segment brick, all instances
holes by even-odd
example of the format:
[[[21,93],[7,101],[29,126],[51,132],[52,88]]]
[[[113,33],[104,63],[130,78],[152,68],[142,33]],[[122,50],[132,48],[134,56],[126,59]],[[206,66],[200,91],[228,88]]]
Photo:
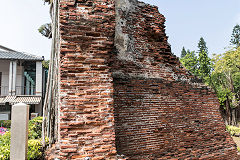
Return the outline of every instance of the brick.
[[[236,146],[229,135],[225,130],[225,126],[220,114],[218,99],[211,89],[202,84],[201,80],[191,75],[186,69],[182,67],[178,58],[172,54],[165,31],[165,17],[159,13],[157,7],[136,1],[126,0],[126,4],[119,0],[60,0],[59,11],[60,34],[58,38],[60,43],[59,60],[59,97],[55,97],[58,101],[59,107],[58,132],[55,136],[56,144],[46,152],[46,159],[52,159],[56,157],[62,159],[83,159],[90,156],[93,160],[110,159],[134,160],[147,159],[228,159],[235,160],[240,159],[237,155]]]

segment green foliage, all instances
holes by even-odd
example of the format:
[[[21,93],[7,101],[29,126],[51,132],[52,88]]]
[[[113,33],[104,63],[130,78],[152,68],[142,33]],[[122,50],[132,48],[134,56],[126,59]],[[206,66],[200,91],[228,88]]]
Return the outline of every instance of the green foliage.
[[[196,56],[194,51],[192,51],[188,50],[186,55],[182,58],[181,57],[180,61],[187,70],[188,70],[195,75],[197,74],[197,67],[198,61],[197,56]]]
[[[43,153],[42,152],[42,148],[41,139],[31,139],[29,140],[28,141],[28,148],[27,159],[30,160],[37,159],[41,159]],[[0,137],[0,160],[6,160],[10,159],[10,143],[11,133],[9,132],[8,131],[5,135],[1,136]]]
[[[231,134],[230,135],[234,136],[235,135],[240,135],[240,128],[235,126],[227,125],[226,127],[227,131]]]
[[[199,50],[198,59],[198,76],[200,76],[205,82],[209,83],[210,79],[211,69],[211,65],[210,58],[208,56],[208,47],[207,49],[206,43],[202,37],[201,37],[199,42],[198,45]]]
[[[47,60],[44,60],[42,63],[44,68],[49,69],[49,62],[51,61]]]
[[[233,29],[231,38],[230,42],[231,44],[237,46],[235,47],[239,47],[240,45],[240,27],[237,23],[237,25],[235,25]]]
[[[217,55],[215,55],[214,60],[215,64],[215,68],[216,72],[221,73],[228,74],[226,73],[230,72],[234,73],[239,71],[240,61],[240,48],[239,48],[236,50],[232,49],[223,54]]]
[[[43,118],[41,117],[38,117],[34,118],[35,119],[29,121],[29,133],[28,138],[31,139],[37,139],[41,138],[42,130],[42,126]]]
[[[224,105],[224,103],[227,99],[227,97],[229,98],[231,107],[234,108],[238,107],[239,100],[238,97],[240,96],[236,95],[239,93],[240,85],[240,67],[239,69],[240,63],[240,48],[236,49],[238,50],[231,50],[221,55],[214,55],[213,59],[212,60],[214,64],[214,70],[211,75],[213,83],[215,87],[219,100],[222,105]]]
[[[42,117],[38,117],[34,119],[29,121],[29,133],[28,148],[27,159],[30,160],[37,159],[41,159],[42,157],[42,147],[41,138],[42,122],[43,118]],[[6,160],[10,159],[10,142],[11,134],[9,130],[8,132],[1,136],[0,134],[0,160]],[[47,142],[49,141],[47,140],[46,140]]]
[[[46,24],[41,25],[38,30],[39,32],[40,33],[44,36],[50,39],[51,37],[52,39],[52,31],[51,24],[50,23],[46,23]]]
[[[0,120],[0,127],[3,126],[1,127],[10,128],[11,126],[11,120]]]
[[[10,141],[11,135],[9,130],[8,133],[7,131],[4,135],[0,135],[0,160],[6,160],[10,159]]]
[[[184,58],[185,57],[187,53],[184,47],[183,46],[181,53],[181,58]]]
[[[198,44],[198,49],[199,47],[198,53],[205,52],[207,55],[208,53],[208,48],[207,48],[205,40],[204,41],[203,37],[201,37]]]
[[[221,88],[223,87],[219,86],[217,88],[218,91],[217,94],[220,104],[224,106],[227,99],[227,96],[231,97],[231,91],[230,90],[226,88]]]
[[[210,75],[211,67],[210,59],[207,54],[206,52],[200,52],[199,55],[199,61],[198,59],[199,65],[198,72],[200,77],[203,78],[208,77]]]
[[[28,159],[41,159],[42,155],[42,146],[41,139],[31,139],[29,140],[28,141],[28,151],[27,155]]]
[[[199,51],[198,52],[198,57],[197,54],[196,56],[194,51],[187,50],[187,53],[184,47],[183,47],[180,61],[184,66],[185,68],[191,72],[196,76],[201,77],[199,78],[203,79],[206,84],[211,85],[211,77],[212,65],[211,60],[208,56],[208,48],[207,48],[205,40],[201,37],[198,44]],[[184,57],[185,51],[186,53],[186,55]]]

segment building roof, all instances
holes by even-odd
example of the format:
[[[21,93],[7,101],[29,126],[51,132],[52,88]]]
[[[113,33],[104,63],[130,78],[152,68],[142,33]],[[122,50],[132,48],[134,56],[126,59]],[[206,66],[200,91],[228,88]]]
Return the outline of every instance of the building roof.
[[[16,51],[1,45],[0,46],[0,50],[8,51],[15,52],[16,52]]]
[[[43,61],[44,59],[45,58],[41,57],[34,55],[26,53],[20,52],[15,51],[6,47],[0,45],[0,60],[24,60],[39,61]]]
[[[16,99],[15,98],[12,102],[12,104],[22,103],[29,104],[39,104],[41,101],[42,97],[40,96],[17,96]]]
[[[16,100],[16,96],[6,96],[4,100],[2,101],[3,103],[12,102],[15,98]]]
[[[28,60],[41,61],[45,59],[42,57],[37,56],[33,55],[20,52],[10,52],[0,51],[0,59],[9,60]]]
[[[0,97],[0,105],[5,105],[5,102],[3,102],[5,98],[6,97]]]
[[[41,96],[31,95],[23,95],[21,96],[4,96],[0,97],[0,105],[5,105],[6,102],[7,104],[7,102],[11,104],[11,105],[19,103],[34,104],[39,104],[41,102],[42,98]]]

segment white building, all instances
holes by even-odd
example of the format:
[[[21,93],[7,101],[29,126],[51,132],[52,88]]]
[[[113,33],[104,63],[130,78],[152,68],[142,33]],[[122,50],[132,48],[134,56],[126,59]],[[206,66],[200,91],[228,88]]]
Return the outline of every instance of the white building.
[[[30,113],[38,113],[38,115],[42,115],[42,106],[43,86],[45,75],[44,77],[43,71],[42,62],[45,58],[20,52],[17,52],[6,47],[0,46],[0,120],[10,119],[11,107],[13,105],[21,102],[30,105]]]

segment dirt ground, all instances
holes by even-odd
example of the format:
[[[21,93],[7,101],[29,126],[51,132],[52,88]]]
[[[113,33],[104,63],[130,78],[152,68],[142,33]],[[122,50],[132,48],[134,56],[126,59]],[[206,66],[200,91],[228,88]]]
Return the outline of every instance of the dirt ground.
[[[236,137],[232,136],[232,137],[234,141],[237,145],[240,149],[240,137]]]

